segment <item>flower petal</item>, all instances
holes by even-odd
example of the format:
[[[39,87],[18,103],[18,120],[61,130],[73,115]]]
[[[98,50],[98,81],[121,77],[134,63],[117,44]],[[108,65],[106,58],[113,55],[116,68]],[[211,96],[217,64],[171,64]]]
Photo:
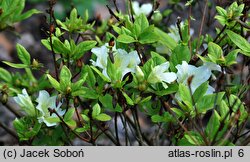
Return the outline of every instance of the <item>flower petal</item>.
[[[208,67],[211,71],[217,71],[221,72],[221,67],[218,65],[214,63],[210,62],[206,62],[205,61],[204,66]]]
[[[177,75],[175,73],[171,72],[165,72],[167,73],[163,73],[160,77],[161,80],[167,83],[171,83],[175,81],[177,79]]]
[[[140,12],[146,15],[148,15],[152,12],[153,8],[152,4],[151,3],[147,3],[142,5],[140,10],[142,11]]]

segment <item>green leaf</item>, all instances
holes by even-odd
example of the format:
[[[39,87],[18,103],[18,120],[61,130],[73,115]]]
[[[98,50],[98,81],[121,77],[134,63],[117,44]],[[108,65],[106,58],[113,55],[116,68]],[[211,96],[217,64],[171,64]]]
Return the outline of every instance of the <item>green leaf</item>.
[[[85,87],[82,87],[81,90],[81,94],[76,94],[84,98],[89,99],[98,99],[99,95],[95,90]],[[77,91],[76,93],[78,93]]]
[[[19,69],[28,68],[29,66],[30,65],[21,64],[17,64],[5,61],[2,62],[4,63],[11,67]]]
[[[206,94],[209,84],[208,82],[205,82],[199,86],[195,91],[193,95],[194,101],[196,103],[203,98],[204,95]]]
[[[96,67],[92,66],[91,67],[103,80],[107,82],[110,82],[110,79],[101,73]]]
[[[101,109],[99,104],[95,104],[92,110],[92,116],[94,119],[101,113]]]
[[[187,105],[190,110],[194,109],[193,108],[192,100],[192,96],[191,96],[189,88],[183,84],[180,84],[179,87],[179,93],[182,101]]]
[[[88,75],[86,72],[85,75],[80,77],[78,81],[74,83],[72,83],[72,87],[71,85],[72,88],[72,91],[74,91],[78,90],[82,87],[84,82],[85,82]]]
[[[37,14],[42,13],[42,12],[35,9],[32,9],[28,11],[17,17],[15,17],[14,21],[21,21],[30,17],[34,14]]]
[[[182,64],[182,61],[186,61],[188,63],[190,61],[191,57],[190,51],[188,47],[189,46],[181,45],[183,44],[178,44],[174,49],[170,57],[170,67],[172,71],[176,71],[176,70],[175,66],[179,64]]]
[[[23,117],[19,119],[16,118],[13,122],[13,125],[16,130],[18,136],[20,141],[23,141],[28,140],[36,136],[41,128],[42,124],[38,122],[38,120],[28,117]]]
[[[58,81],[51,76],[52,75],[47,74],[47,76],[49,80],[49,81],[54,88],[58,91],[61,91],[60,85]]]
[[[158,41],[163,44],[163,45],[167,47],[171,50],[173,50],[177,45],[177,44],[173,38],[171,37],[166,33],[160,29],[155,27],[154,31],[155,31],[158,37]]]
[[[88,125],[83,126],[85,127],[80,128],[76,128],[76,132],[81,133],[88,131],[90,128],[90,126]]]
[[[140,31],[139,34],[145,30],[145,29],[149,27],[149,23],[147,18],[145,14],[141,14],[137,17],[136,18],[134,24],[135,25],[139,26],[140,27]],[[138,34],[137,36],[139,36]]]
[[[57,117],[45,117],[45,120],[49,123],[57,123],[61,122],[60,118],[56,116]]]
[[[157,41],[159,39],[154,30],[154,26],[152,25],[146,29],[140,34],[138,38],[140,43],[143,44],[148,44],[153,43]]]
[[[82,57],[84,53],[85,52],[93,48],[98,43],[95,41],[86,41],[82,42],[78,44],[73,52],[74,55],[73,56],[74,59],[78,59]]]
[[[171,108],[171,109],[176,115],[177,119],[179,119],[181,117],[185,117],[185,114],[181,109],[177,108]]]
[[[70,51],[64,43],[63,43],[58,39],[54,39],[53,42],[53,46],[54,50],[58,52],[58,53],[63,55],[66,56],[70,53]]]
[[[151,119],[154,123],[163,122],[163,117],[159,115],[153,115],[151,118]]]
[[[12,77],[10,73],[6,70],[0,67],[0,80],[2,80],[9,83],[12,81]]]
[[[137,40],[136,40],[132,37],[128,35],[122,34],[118,36],[117,41],[122,43],[129,44],[130,43],[137,42]]]
[[[121,76],[121,71],[118,71],[116,66],[112,63],[110,59],[108,57],[107,66],[107,73],[110,78],[112,82],[116,82],[116,81],[120,80]]]
[[[213,109],[216,105],[219,105],[222,100],[223,97],[225,93],[224,92],[220,92],[216,94],[211,94],[203,96],[196,104],[196,106],[199,114],[200,113],[205,113],[209,110]]]
[[[148,96],[148,97],[142,99],[139,103],[142,104],[147,102],[151,100],[152,96]]]
[[[75,112],[75,109],[74,108],[70,108],[66,113],[64,117],[64,121],[67,121],[72,120],[73,116]]]
[[[60,86],[61,90],[65,92],[68,86],[70,86],[71,82],[72,75],[70,71],[67,67],[67,66],[64,65],[61,70],[59,78],[60,78]]]
[[[151,58],[152,58],[156,57],[162,61],[162,63],[166,62],[167,61],[166,58],[157,53],[153,51],[151,51]]]
[[[134,104],[133,100],[124,92],[122,90],[122,93],[126,100],[127,104],[133,106]]]
[[[239,110],[243,111],[244,110],[244,106],[240,99],[235,95],[231,94],[229,98],[229,105],[230,109],[234,112],[237,112]]]
[[[216,15],[215,18],[216,19],[220,22],[221,25],[223,25],[227,24],[227,20],[224,16]]]
[[[121,105],[120,107],[119,103],[117,103],[115,109],[114,108],[115,112],[117,112],[121,113],[123,111]]]
[[[189,132],[184,134],[184,136],[178,143],[178,145],[183,146],[195,146],[204,145],[204,142],[202,137],[198,132],[190,131]]]
[[[41,42],[43,45],[44,46],[49,50],[51,51],[50,41],[47,39],[42,39]]]
[[[107,94],[104,96],[99,97],[99,101],[102,103],[103,107],[109,109],[113,109],[113,97],[109,94]]]
[[[88,76],[86,79],[86,82],[89,87],[94,88],[95,88],[96,79],[94,74],[92,70],[89,65],[87,65],[83,66],[83,67],[81,75],[85,75],[87,72]]]
[[[66,124],[73,129],[74,128],[76,127],[76,121],[74,120],[68,120],[70,121],[65,121]]]
[[[226,32],[229,37],[234,44],[236,44],[236,46],[237,46],[242,50],[248,53],[250,53],[250,43],[244,38],[240,35],[235,33],[235,32],[228,30]],[[250,54],[248,55],[246,56],[250,56]]]
[[[163,116],[157,115],[153,115],[151,118],[152,121],[156,123],[159,122],[166,122],[167,123],[173,121],[173,119],[172,115],[168,112],[164,112]]]
[[[224,120],[227,121],[229,120],[230,113],[229,115],[229,110],[230,110],[228,106],[224,100],[222,100],[219,107],[219,111],[221,116],[221,119],[227,118]]]
[[[216,6],[216,9],[219,14],[220,15],[224,17],[227,17],[227,11],[221,7],[220,6]]]
[[[27,51],[22,45],[18,44],[16,45],[18,57],[22,62],[22,63],[26,65],[30,65],[30,55]]]
[[[87,92],[86,91],[84,88],[84,87],[81,88],[72,92],[71,94],[73,97],[76,96],[82,96],[86,95]]]
[[[216,134],[219,129],[220,125],[220,117],[216,110],[214,110],[214,112],[212,116],[210,118],[205,130],[206,136],[209,137],[210,140],[212,141],[214,139]]]
[[[117,27],[119,26],[112,25],[114,31],[120,35],[121,33],[122,35],[122,31],[121,28]]]
[[[98,115],[98,117],[97,115],[95,119],[101,121],[108,121],[112,119],[109,115],[102,113]]]
[[[236,64],[237,63],[236,58],[237,60],[237,55],[240,51],[241,50],[237,49],[232,51],[226,56],[225,55],[226,66],[231,66],[229,65]]]
[[[89,122],[90,120],[88,116],[84,114],[81,114],[81,118],[82,117],[84,121]]]
[[[167,95],[172,94],[178,91],[178,87],[179,89],[177,82],[176,84],[172,84],[168,85],[168,88],[163,90],[157,91],[152,92],[159,96],[163,96]]]
[[[208,47],[208,55],[211,60],[216,63],[217,60],[221,58],[222,58],[223,54],[223,52],[220,46],[212,42],[209,42]]]

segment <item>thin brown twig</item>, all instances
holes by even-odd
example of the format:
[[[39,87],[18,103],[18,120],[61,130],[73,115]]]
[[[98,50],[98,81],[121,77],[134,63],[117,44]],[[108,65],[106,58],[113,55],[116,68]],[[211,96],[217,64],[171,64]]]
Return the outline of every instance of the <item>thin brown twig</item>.
[[[200,42],[200,38],[202,34],[204,24],[207,8],[208,4],[208,0],[205,1],[205,6],[203,12],[202,19],[199,30],[198,40],[196,48],[196,53],[197,53],[199,46]]]
[[[88,143],[92,142],[90,140],[83,137],[78,134],[73,130],[70,128],[70,127],[64,120],[55,110],[56,109],[52,109],[50,108],[48,109],[50,113],[53,113],[57,115],[57,116],[64,125],[77,137],[83,141]]]
[[[50,22],[49,26],[50,24],[49,33],[50,45],[52,53],[54,65],[56,75],[56,79],[59,80],[57,65],[56,61],[56,57],[55,54],[56,56],[53,46],[52,38],[52,34],[54,27],[54,26],[52,22],[53,16],[53,11],[54,13],[53,9],[53,5],[52,3],[48,3],[50,4],[49,9],[50,20],[48,21],[50,21],[49,24]]]

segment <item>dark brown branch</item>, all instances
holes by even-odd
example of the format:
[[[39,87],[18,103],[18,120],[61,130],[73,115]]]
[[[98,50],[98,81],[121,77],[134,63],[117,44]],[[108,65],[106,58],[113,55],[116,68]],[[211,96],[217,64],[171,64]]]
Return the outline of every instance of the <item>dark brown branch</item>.
[[[4,124],[1,122],[0,123],[0,127],[1,127],[8,133],[18,140],[19,139],[16,133]]]

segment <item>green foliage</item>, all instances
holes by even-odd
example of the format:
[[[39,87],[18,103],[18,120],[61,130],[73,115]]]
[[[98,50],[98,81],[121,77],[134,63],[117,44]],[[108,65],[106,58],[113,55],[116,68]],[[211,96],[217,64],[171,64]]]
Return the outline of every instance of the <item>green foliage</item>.
[[[175,68],[175,66],[182,63],[182,61],[184,61],[189,62],[191,58],[190,50],[189,50],[188,46],[182,45],[183,44],[178,44],[173,50],[171,55],[170,58],[170,63],[171,61],[170,69],[171,67],[172,71],[176,71]]]
[[[36,136],[41,128],[41,124],[37,121],[32,118],[28,117],[24,117],[20,119],[15,119],[13,123],[13,125],[17,132],[18,136],[21,142],[22,141],[26,141],[35,136]]]
[[[234,26],[236,22],[235,20],[241,16],[244,8],[244,4],[238,5],[237,2],[235,2],[231,4],[226,10],[219,6],[216,7],[216,9],[219,15],[215,16],[215,17],[222,25],[233,26]]]
[[[83,32],[89,29],[91,29],[94,24],[90,25],[91,24],[87,24],[88,18],[88,11],[85,12],[84,18],[83,20],[80,16],[78,19],[78,14],[76,9],[75,8],[71,10],[70,17],[65,19],[67,20],[64,22],[63,22],[59,20],[57,20],[57,22],[60,26],[61,24],[62,29],[63,29],[71,33],[78,32]]]
[[[246,55],[246,56],[250,56],[250,43],[244,38],[238,34],[233,32],[234,31],[227,30],[226,32],[228,36],[234,44],[242,50],[242,53]]]
[[[157,35],[155,31],[155,27],[153,25],[149,25],[149,23],[145,15],[143,14],[139,15],[141,16],[136,17],[135,21],[133,24],[130,20],[126,19],[125,22],[127,25],[124,27],[120,28],[116,26],[113,26],[114,29],[119,35],[117,39],[118,42],[125,43],[125,44],[137,42],[141,44],[148,44],[156,42],[158,38],[157,39]]]
[[[13,26],[14,23],[19,22],[28,18],[34,14],[36,14],[41,13],[41,12],[35,9],[30,10],[24,13],[23,12],[25,5],[25,0],[11,0],[5,1],[7,0],[1,0],[0,3],[0,8],[1,12],[0,17],[0,30],[3,30],[9,26]]]
[[[75,110],[76,109],[72,108],[68,110],[64,117],[64,121],[69,127],[74,128],[76,127],[76,122],[73,118],[74,112],[75,114]]]
[[[220,65],[224,66],[228,66],[228,67],[232,65],[237,63],[236,61],[238,54],[240,51],[241,50],[237,49],[230,51],[225,57],[224,55],[221,47],[218,45],[212,42],[209,42],[208,47],[208,57],[203,57],[199,55],[197,55],[199,58],[205,62],[213,62]]]
[[[101,113],[101,109],[99,104],[95,104],[97,105],[94,105],[92,112],[92,118],[96,120],[103,121],[108,121],[112,119],[110,116],[104,113]]]

